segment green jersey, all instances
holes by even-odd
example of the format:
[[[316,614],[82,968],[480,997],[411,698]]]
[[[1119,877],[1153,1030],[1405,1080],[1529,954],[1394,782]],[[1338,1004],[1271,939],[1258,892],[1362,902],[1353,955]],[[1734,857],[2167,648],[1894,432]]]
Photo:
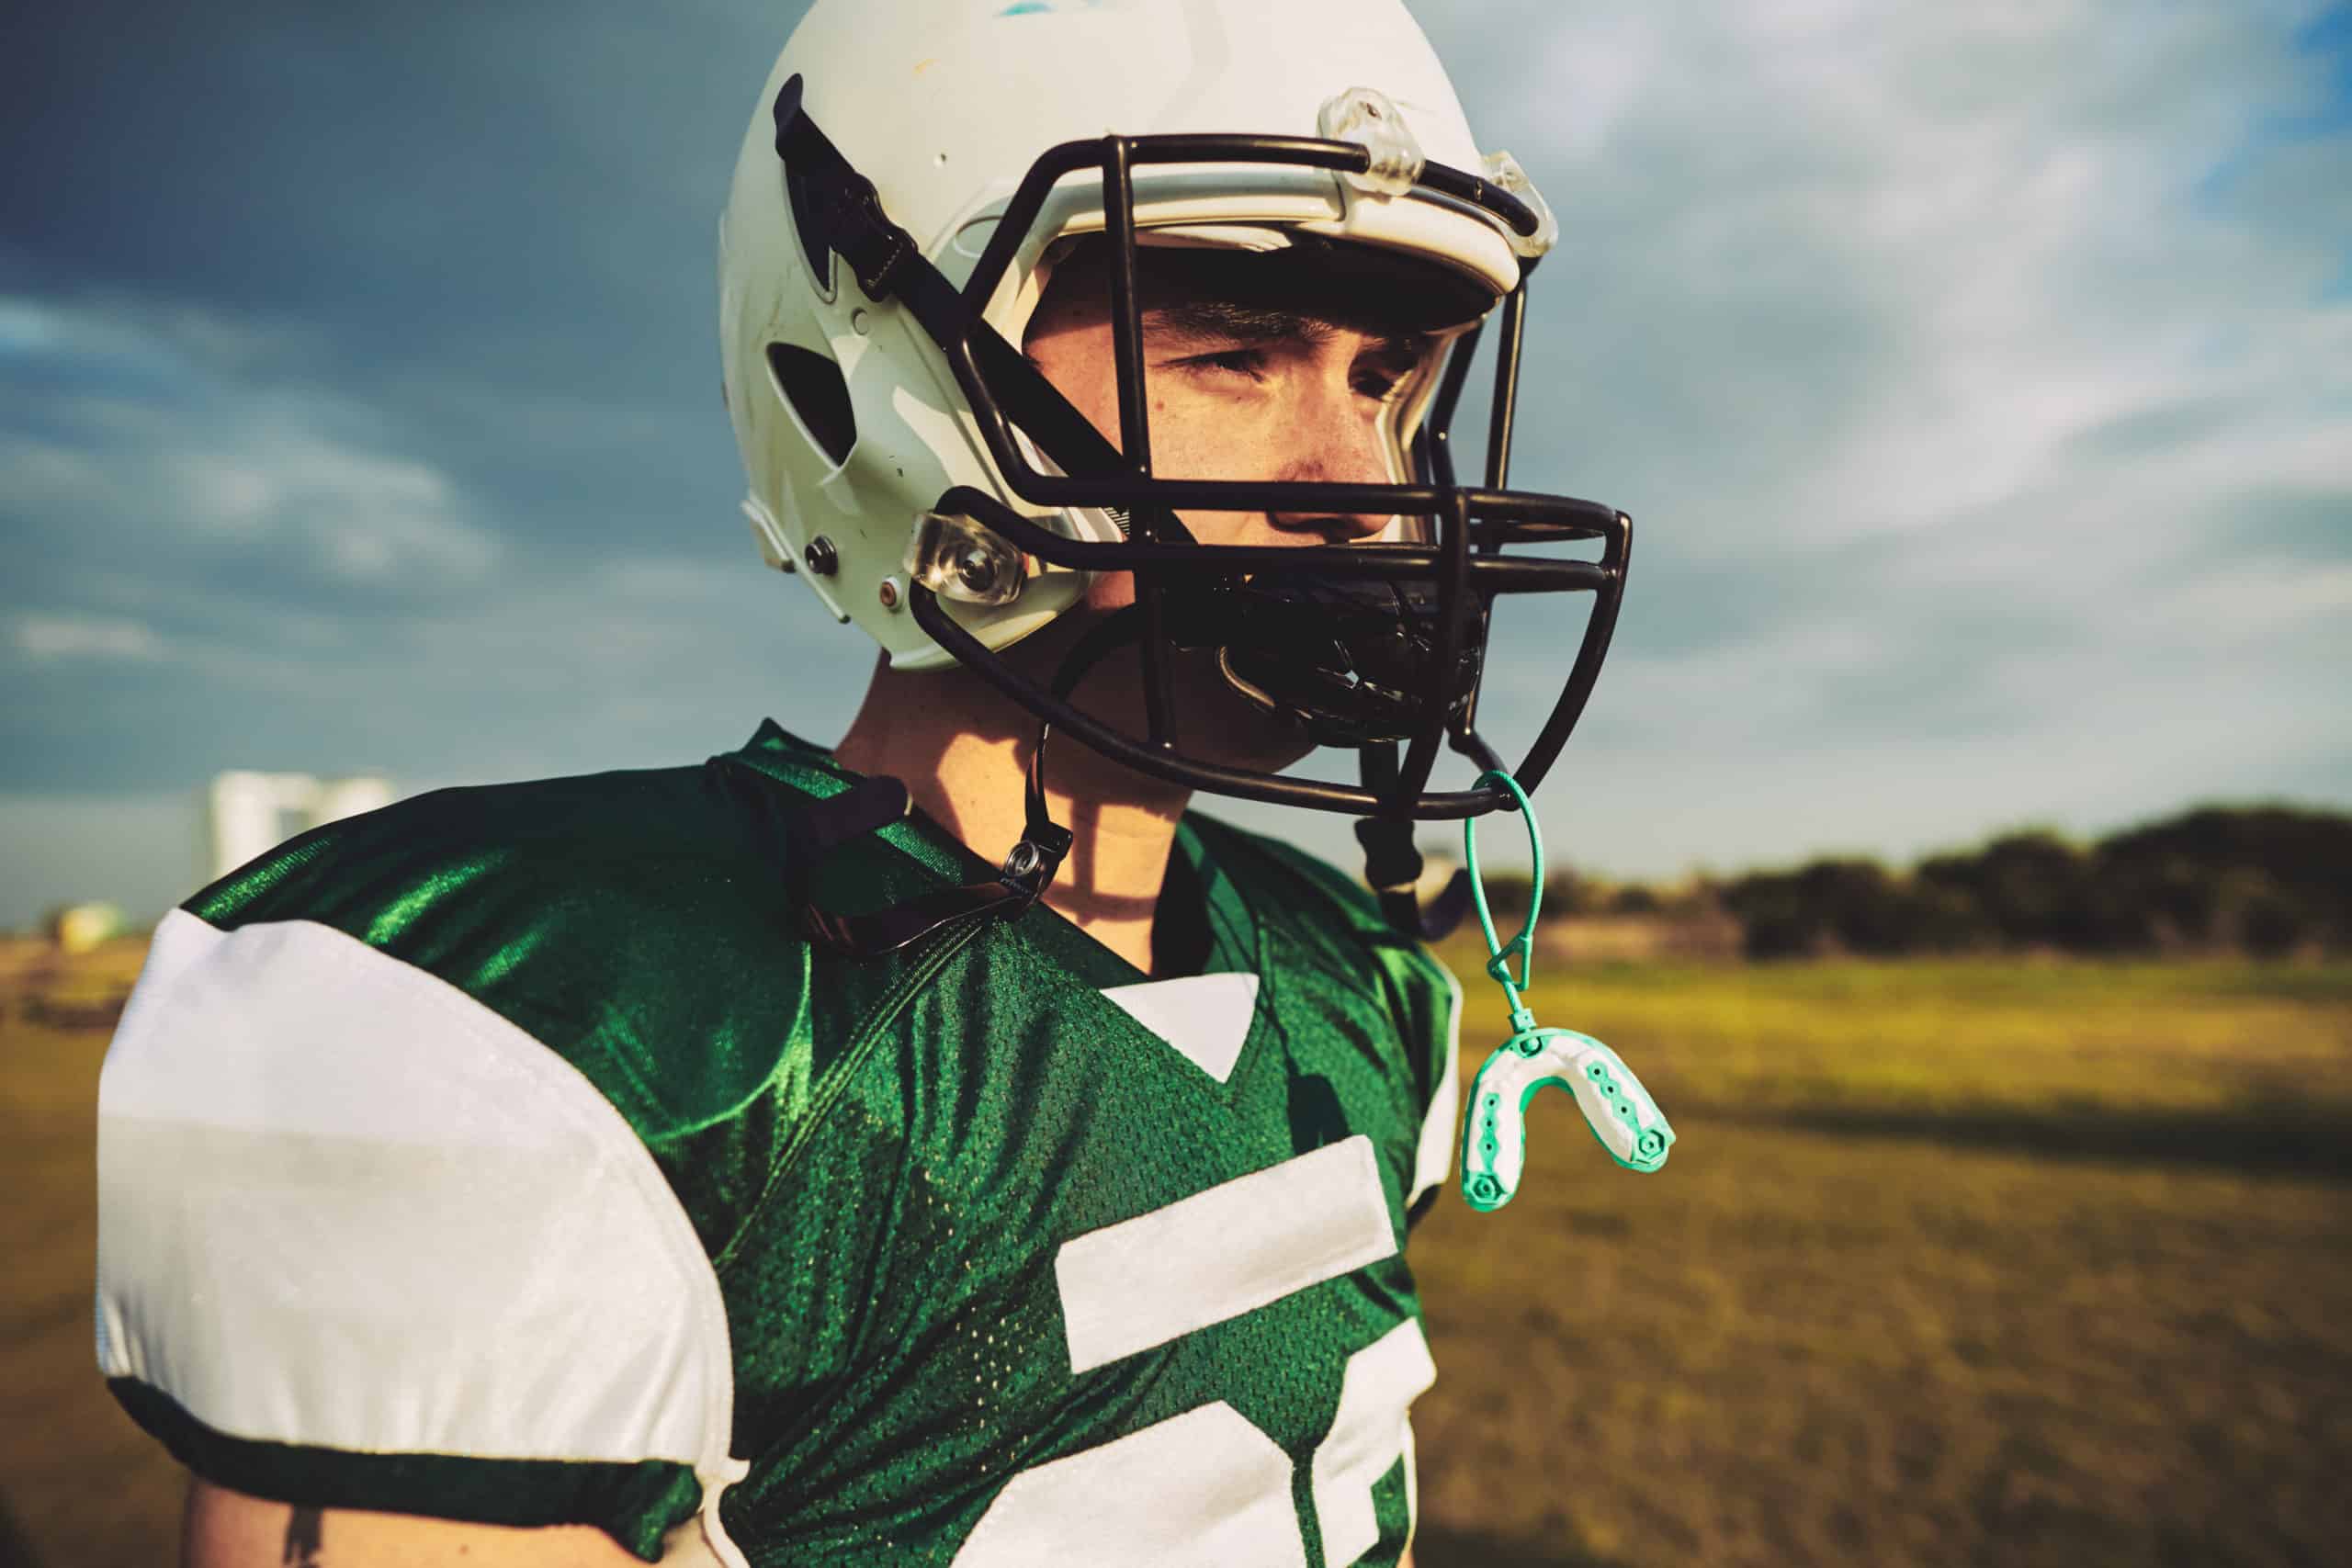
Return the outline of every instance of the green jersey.
[[[948,927],[889,959],[854,961],[814,949],[798,934],[798,898],[867,909],[993,874],[951,838],[914,818],[836,850],[813,870],[790,863],[795,814],[854,778],[770,722],[741,750],[693,767],[437,792],[307,834],[198,894],[164,919],[101,1077],[98,1359],[121,1404],[200,1476],[266,1499],[518,1525],[594,1524],[648,1561],[937,1565],[1394,1563],[1412,1530],[1411,1402],[1434,1378],[1403,1248],[1410,1210],[1444,1179],[1453,1140],[1454,983],[1348,879],[1288,846],[1188,815],[1158,908],[1159,975],[1148,977],[1048,909]]]

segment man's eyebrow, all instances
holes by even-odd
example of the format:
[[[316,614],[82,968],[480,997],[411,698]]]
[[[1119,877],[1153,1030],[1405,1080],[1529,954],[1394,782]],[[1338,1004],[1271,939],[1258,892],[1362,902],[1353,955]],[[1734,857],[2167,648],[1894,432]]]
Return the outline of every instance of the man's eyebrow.
[[[1328,340],[1339,328],[1331,321],[1300,311],[1216,300],[1194,300],[1151,308],[1145,317],[1154,327],[1187,338],[1257,344],[1288,339],[1313,344]],[[1397,331],[1375,337],[1370,346],[1375,354],[1400,358],[1419,358],[1433,345],[1430,334]]]
[[[1247,305],[1226,300],[1204,299],[1185,301],[1152,308],[1146,312],[1147,320],[1162,330],[1190,338],[1231,340],[1252,343],[1291,338],[1311,343],[1326,340],[1335,330],[1331,324],[1294,310]]]
[[[1437,341],[1433,334],[1408,332],[1386,333],[1373,339],[1369,344],[1372,354],[1384,359],[1418,362],[1430,355],[1434,349]]]

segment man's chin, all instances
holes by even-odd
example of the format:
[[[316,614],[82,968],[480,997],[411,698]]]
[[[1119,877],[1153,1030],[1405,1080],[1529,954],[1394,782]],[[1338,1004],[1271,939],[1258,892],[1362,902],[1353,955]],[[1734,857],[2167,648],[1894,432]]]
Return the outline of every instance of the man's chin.
[[[1317,749],[1302,722],[1270,709],[1240,690],[1223,673],[1215,649],[1190,649],[1170,652],[1170,694],[1178,753],[1187,759],[1267,773],[1280,772]],[[1074,698],[1075,706],[1122,732],[1142,741],[1148,730],[1140,674],[1132,649],[1113,653],[1086,676]],[[1012,661],[1042,684],[1050,684],[1076,635],[1057,627],[1056,633],[1014,646]]]
[[[1190,755],[1228,766],[1275,773],[1297,762],[1316,749],[1303,724],[1267,711],[1228,685],[1199,707],[1206,710],[1180,734],[1180,750]]]

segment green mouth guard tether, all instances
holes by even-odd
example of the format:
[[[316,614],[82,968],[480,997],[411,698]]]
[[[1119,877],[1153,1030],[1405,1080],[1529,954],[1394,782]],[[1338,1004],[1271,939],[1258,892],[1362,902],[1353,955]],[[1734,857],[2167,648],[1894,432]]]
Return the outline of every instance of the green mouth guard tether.
[[[1563,1029],[1539,1028],[1521,995],[1532,974],[1532,940],[1545,876],[1541,832],[1526,794],[1508,773],[1497,769],[1484,773],[1477,783],[1498,782],[1510,793],[1527,826],[1532,852],[1532,883],[1525,925],[1508,945],[1498,942],[1480,874],[1476,844],[1476,818],[1464,820],[1464,851],[1475,906],[1490,955],[1487,972],[1501,986],[1510,1004],[1513,1035],[1495,1050],[1476,1076],[1464,1133],[1462,1190],[1470,1206],[1482,1213],[1499,1209],[1515,1196],[1525,1165],[1525,1107],[1542,1087],[1554,1082],[1572,1091],[1594,1135],[1617,1163],[1637,1172],[1653,1172],[1664,1166],[1675,1134],[1654,1100],[1616,1053],[1590,1036]],[[1509,954],[1520,956],[1520,971],[1514,979]]]

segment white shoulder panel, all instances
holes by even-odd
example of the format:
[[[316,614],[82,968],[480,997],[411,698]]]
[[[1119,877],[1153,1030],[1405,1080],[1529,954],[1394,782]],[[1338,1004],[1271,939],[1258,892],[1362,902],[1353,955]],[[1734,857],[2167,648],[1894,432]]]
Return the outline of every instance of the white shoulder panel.
[[[569,1063],[458,988],[325,926],[296,921],[222,931],[181,910],[165,918],[104,1065],[99,1101],[99,1358],[104,1371],[156,1387],[212,1428],[238,1438],[345,1450],[522,1459],[684,1462],[710,1479],[724,1473],[733,1391],[724,1307],[707,1257],[652,1158],[618,1111]]]
[[[1434,1092],[1419,1136],[1408,1208],[1426,1191],[1445,1182],[1451,1171],[1459,1112],[1459,1038],[1463,1002],[1463,989],[1449,967],[1441,961],[1438,965],[1449,987],[1450,998],[1446,1034]]]

